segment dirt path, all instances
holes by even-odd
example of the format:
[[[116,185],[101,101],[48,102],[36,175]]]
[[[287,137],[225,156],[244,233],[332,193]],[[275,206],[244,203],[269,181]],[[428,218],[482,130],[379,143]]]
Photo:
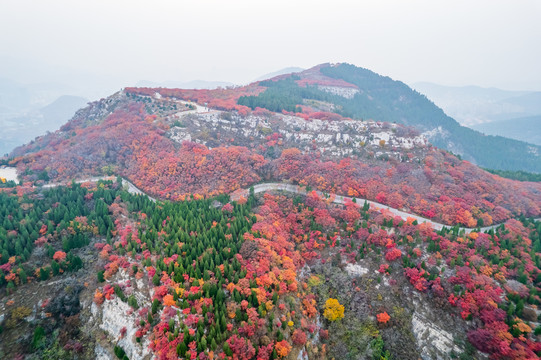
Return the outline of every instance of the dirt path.
[[[212,109],[206,106],[202,106],[194,102],[187,101],[181,100],[176,101],[184,105],[187,105],[195,107],[195,109],[178,112],[176,115],[178,116],[182,116],[188,114],[201,113],[205,113],[216,112],[216,110],[212,110]]]

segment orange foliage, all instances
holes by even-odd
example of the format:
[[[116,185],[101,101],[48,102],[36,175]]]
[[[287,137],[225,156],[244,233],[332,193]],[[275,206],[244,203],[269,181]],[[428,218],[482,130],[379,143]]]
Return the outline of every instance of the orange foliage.
[[[377,319],[378,322],[384,324],[385,324],[390,320],[390,316],[386,313],[388,312],[384,312],[376,315]]]
[[[94,296],[94,301],[97,305],[101,305],[104,301],[104,297],[102,293],[98,290],[96,290]]]
[[[58,261],[56,262],[61,262],[65,260],[66,258],[66,253],[62,251],[56,251],[54,255],[53,256],[53,260]]]
[[[163,305],[166,306],[174,306],[176,304],[172,295],[168,294],[163,297]]]
[[[290,352],[292,347],[291,346],[286,340],[282,340],[282,341],[276,343],[275,346],[276,353],[281,357],[287,357]]]
[[[514,326],[518,329],[517,330],[523,333],[528,333],[532,332],[532,331],[531,327],[526,324],[525,323],[521,321],[517,318],[518,319],[515,319],[520,321]]]

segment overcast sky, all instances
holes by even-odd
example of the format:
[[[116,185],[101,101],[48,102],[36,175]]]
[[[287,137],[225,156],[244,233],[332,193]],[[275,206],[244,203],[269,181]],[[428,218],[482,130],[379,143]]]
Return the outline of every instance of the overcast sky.
[[[77,87],[88,81],[89,86],[120,87],[134,84],[141,80],[162,81],[217,80],[243,84],[269,72],[292,66],[307,68],[323,62],[348,62],[408,83],[427,81],[448,85],[475,85],[508,89],[541,90],[541,0],[458,0],[450,1],[428,0],[367,1],[231,0],[156,0],[150,1],[128,0],[38,0],[0,0],[0,77],[7,77],[20,82],[55,81]]]

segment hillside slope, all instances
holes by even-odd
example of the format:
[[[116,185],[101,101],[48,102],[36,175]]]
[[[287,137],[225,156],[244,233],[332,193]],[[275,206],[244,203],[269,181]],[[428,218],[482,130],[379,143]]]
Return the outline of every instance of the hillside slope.
[[[24,184],[0,183],[0,291],[0,353],[8,358],[101,359],[196,359],[430,359],[536,358],[541,352],[541,327],[536,311],[541,302],[541,224],[526,217],[541,217],[541,184],[503,179],[430,144],[426,135],[409,126],[366,119],[362,121],[341,116],[337,111],[357,111],[352,104],[328,101],[335,98],[354,99],[361,91],[356,85],[325,75],[316,67],[293,78],[287,75],[244,87],[208,90],[129,88],[85,107],[60,129],[14,151],[9,162],[17,167]],[[406,216],[347,200],[335,205],[330,193],[368,199],[449,225],[482,226],[502,224],[486,233],[461,231],[455,226],[438,230]],[[45,188],[44,183],[88,178],[92,176],[121,175],[158,200],[126,192],[120,180]],[[255,189],[232,199],[230,192],[268,181],[300,185],[303,195],[269,192],[256,196]],[[272,112],[255,104],[277,109],[292,106],[291,110]]]
[[[438,358],[483,359],[487,357],[514,359],[536,358],[541,353],[536,306],[540,304],[541,223],[511,220],[491,232],[462,234],[455,230],[436,231],[411,219],[402,219],[387,212],[348,201],[339,207],[313,193],[292,197],[275,194],[231,200],[227,196],[172,202],[155,201],[127,193],[120,185],[109,181],[48,189],[20,186],[0,192],[0,287],[7,291],[0,291],[0,353],[4,358],[101,359],[189,359],[193,358],[262,359],[354,359],[363,358],[412,360]]]
[[[310,186],[319,190],[351,196],[360,196],[446,223],[471,226],[498,223],[517,215],[540,216],[541,184],[513,181],[497,177],[430,145],[425,137],[413,129],[396,124],[346,119],[328,112],[311,113],[322,118],[305,119],[299,114],[275,113],[261,109],[251,112],[230,98],[217,98],[216,94],[231,96],[227,90],[169,90],[127,89],[82,110],[58,132],[43,137],[13,153],[19,171],[28,180],[48,179],[59,180],[95,175],[119,174],[127,178],[144,191],[162,198],[181,200],[194,193],[200,196],[211,196],[230,192],[264,180],[287,181]],[[207,103],[233,107],[233,111],[214,110],[185,101],[182,97],[197,97]],[[237,95],[262,92],[262,88],[238,89]]]

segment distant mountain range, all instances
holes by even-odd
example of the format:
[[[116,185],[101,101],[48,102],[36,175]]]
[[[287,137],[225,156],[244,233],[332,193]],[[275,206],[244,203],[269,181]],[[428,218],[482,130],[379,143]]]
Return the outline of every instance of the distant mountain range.
[[[301,72],[305,70],[305,69],[298,67],[287,67],[280,70],[265,74],[253,80],[256,81],[260,81],[276,77],[281,75],[295,73]]]
[[[485,123],[471,126],[472,128],[488,135],[497,135],[527,142],[532,144],[541,145],[541,115],[533,116]]]
[[[541,115],[541,92],[521,91],[511,91],[494,88],[484,88],[475,86],[453,87],[424,82],[412,84],[413,88],[425,95],[448,114],[463,125],[469,126],[496,121],[513,119],[531,116]],[[497,134],[505,137],[505,134]]]
[[[214,89],[220,87],[224,88],[237,85],[231,82],[198,80],[186,81],[167,81],[159,82],[143,80],[136,83],[135,87],[153,87],[189,89]],[[288,67],[262,75],[252,81],[255,82],[275,77],[280,75],[301,72],[305,70],[305,69],[298,67]]]
[[[68,86],[57,83],[48,83],[22,84],[7,78],[0,78],[0,119],[11,114],[16,114],[21,112],[39,108],[48,105],[61,96],[67,94],[72,94],[76,91]]]
[[[87,104],[88,100],[81,97],[76,96],[62,95],[51,103],[43,107],[35,109],[14,111],[1,113],[0,122],[2,129],[0,133],[0,155],[10,152],[16,147],[28,142],[36,137],[44,134],[49,131],[55,131],[75,114],[76,111]]]

